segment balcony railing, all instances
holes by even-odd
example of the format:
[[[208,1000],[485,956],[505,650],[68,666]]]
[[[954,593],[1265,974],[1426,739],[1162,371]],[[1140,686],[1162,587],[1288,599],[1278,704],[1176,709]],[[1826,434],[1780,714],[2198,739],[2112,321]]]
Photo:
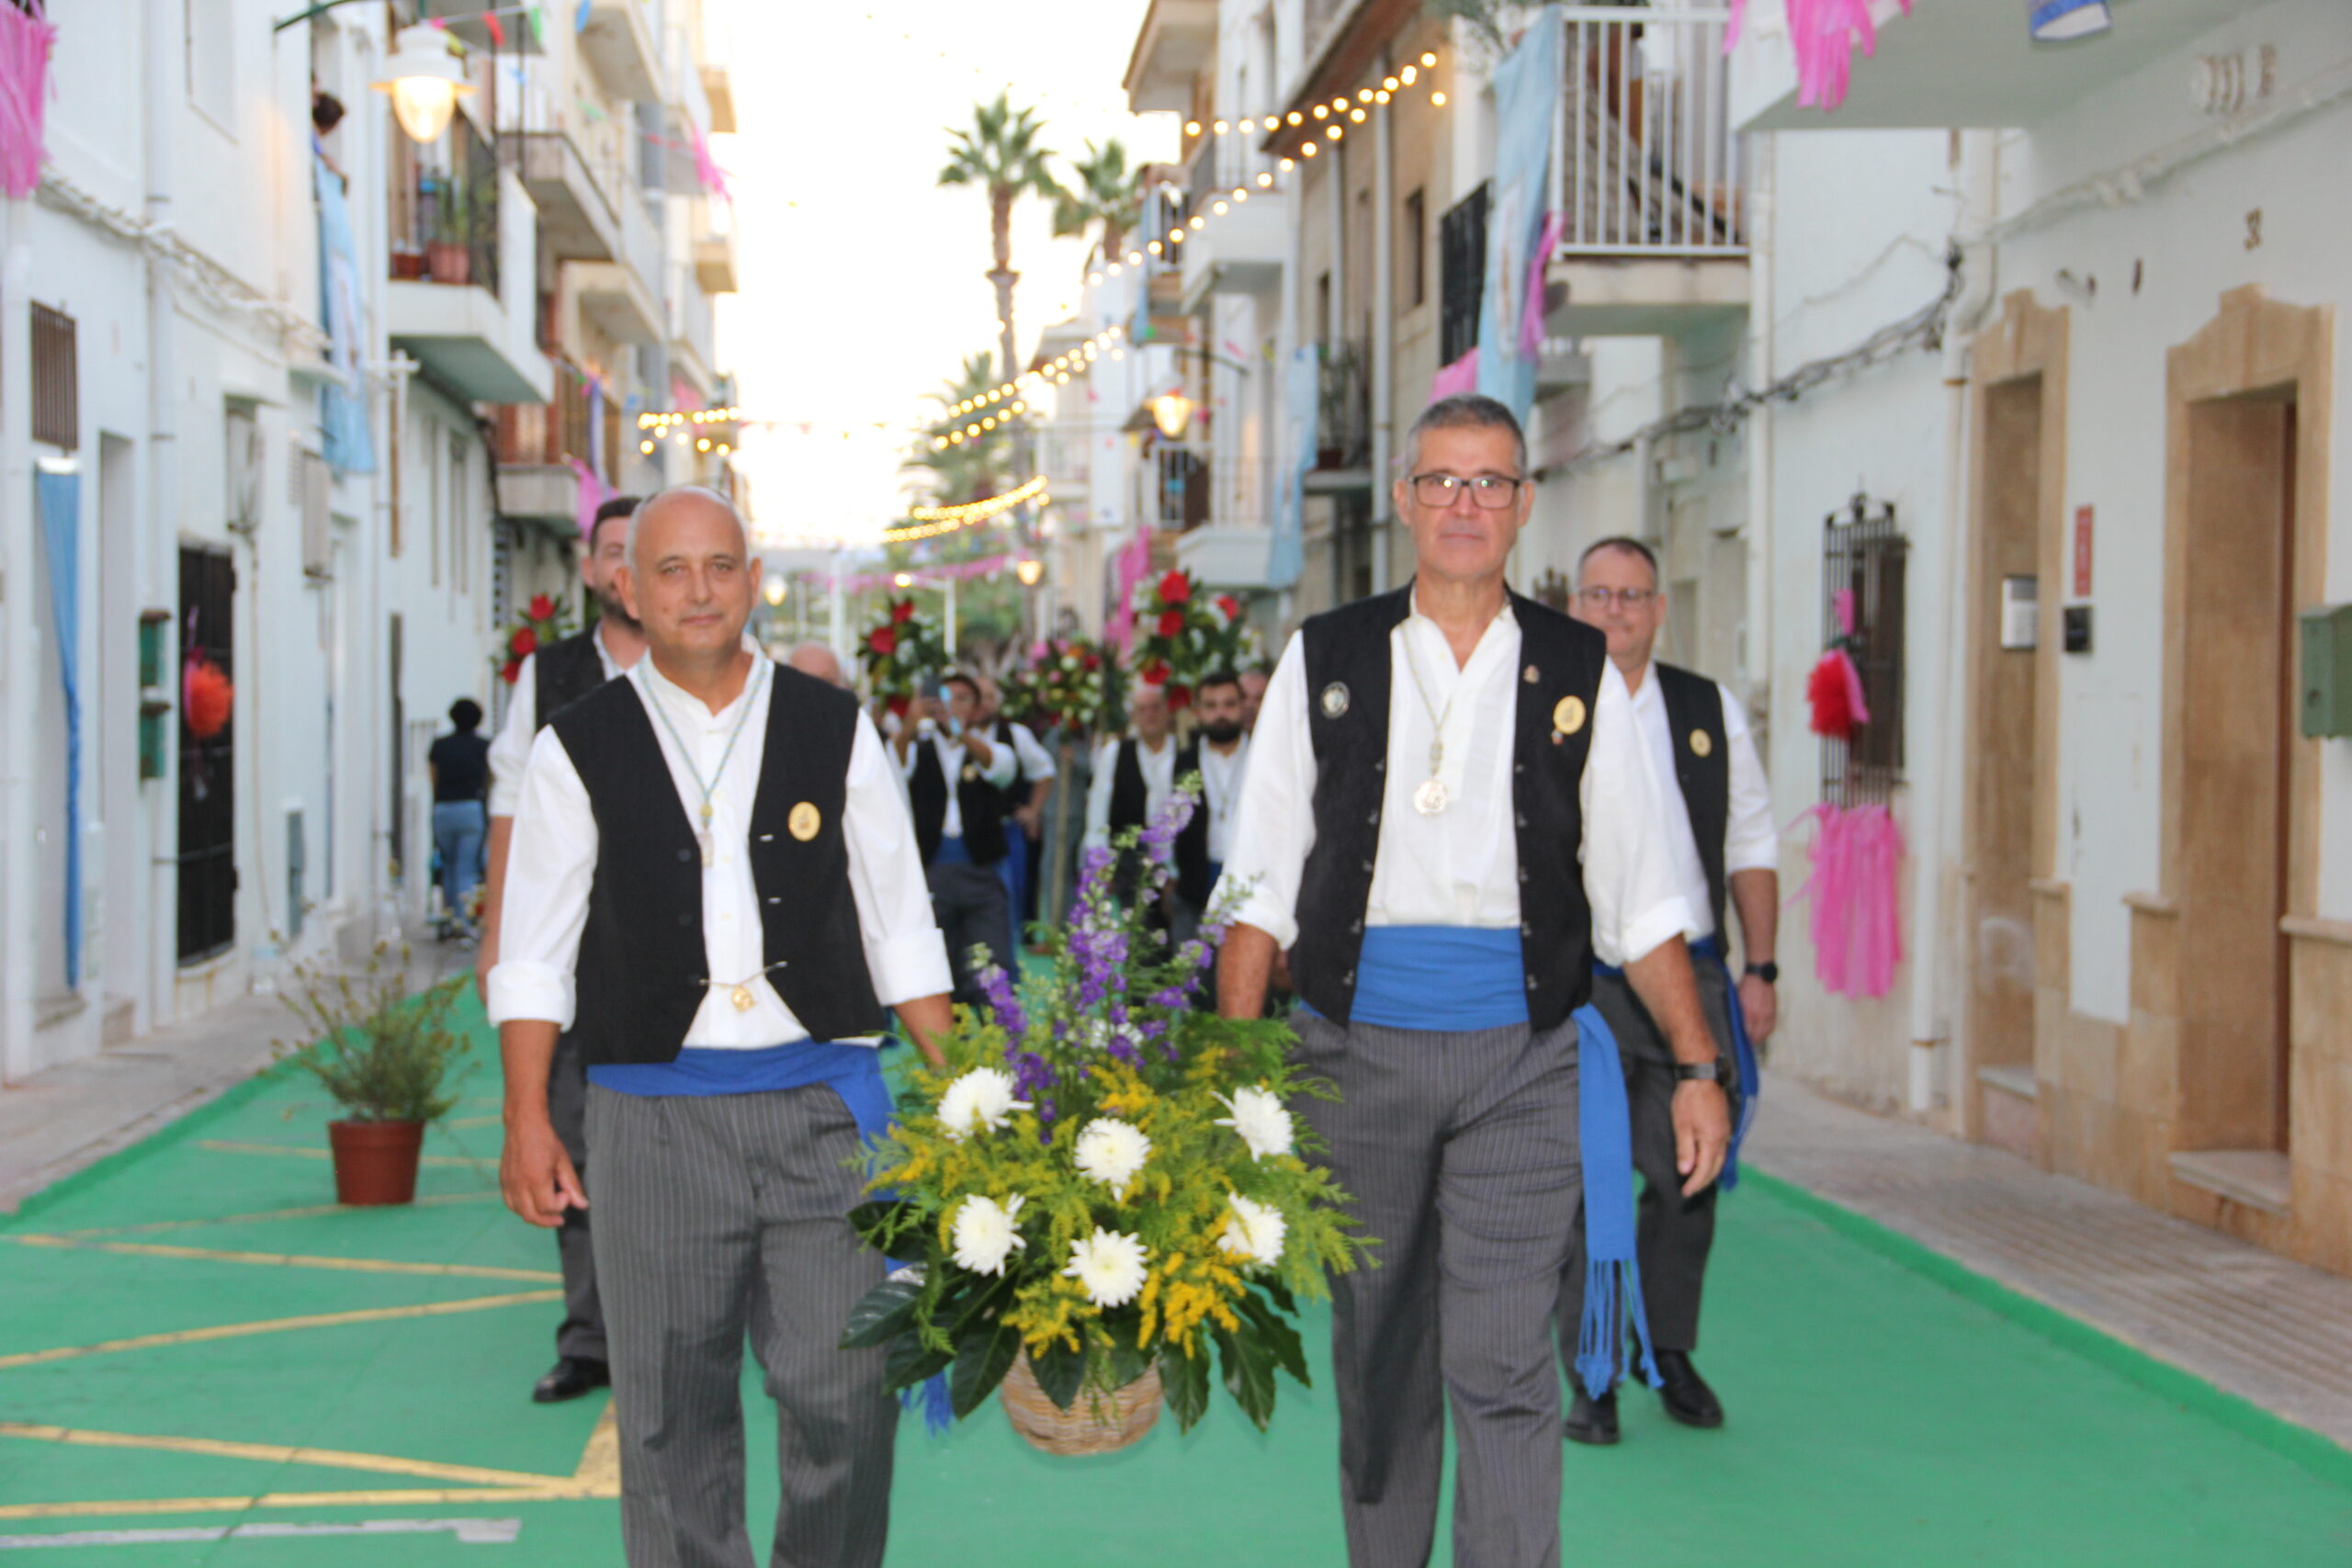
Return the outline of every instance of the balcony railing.
[[[1723,51],[1725,14],[1718,10],[1578,6],[1564,9],[1566,30],[1565,85],[1555,118],[1551,209],[1565,219],[1557,254],[1723,255],[1745,254],[1741,149],[1729,115],[1729,70]]]
[[[548,404],[501,404],[496,411],[496,438],[501,464],[561,467],[575,459],[594,468],[607,484],[619,485],[621,427],[619,400],[616,396],[592,397],[589,378],[574,365],[555,359],[554,396]]]
[[[1144,498],[1146,512],[1157,530],[1180,532],[1196,528],[1208,521],[1213,490],[1210,461],[1199,449],[1181,444],[1162,442],[1155,444],[1145,471],[1150,492]]]
[[[458,115],[441,141],[421,149],[402,136],[392,138],[394,164],[390,200],[390,276],[395,278],[481,287],[495,296],[500,292],[500,187],[497,154],[467,118]]]
[[[1441,309],[1440,317],[1440,363],[1450,365],[1477,344],[1484,289],[1490,185],[1483,182],[1442,217],[1440,227]]]
[[[1369,463],[1371,445],[1370,355],[1364,344],[1341,341],[1317,344],[1320,365],[1315,468],[1319,471],[1342,471],[1362,468]]]

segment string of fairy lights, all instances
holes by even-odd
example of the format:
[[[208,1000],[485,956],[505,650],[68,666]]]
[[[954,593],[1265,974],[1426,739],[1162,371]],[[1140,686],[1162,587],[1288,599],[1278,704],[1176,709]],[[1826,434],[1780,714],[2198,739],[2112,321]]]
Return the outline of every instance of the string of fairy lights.
[[[1013,490],[974,502],[943,507],[916,507],[910,512],[910,525],[885,531],[881,536],[885,544],[915,542],[935,537],[991,519],[1033,499],[1044,503],[1049,480],[1040,474]]]

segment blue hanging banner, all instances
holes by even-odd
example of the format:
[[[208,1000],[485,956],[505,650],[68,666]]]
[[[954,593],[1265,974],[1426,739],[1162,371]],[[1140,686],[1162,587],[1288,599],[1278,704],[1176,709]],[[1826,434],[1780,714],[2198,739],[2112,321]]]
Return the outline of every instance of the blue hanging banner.
[[[1477,390],[1506,404],[1523,423],[1532,408],[1538,355],[1523,352],[1521,333],[1531,275],[1546,220],[1547,180],[1553,118],[1565,71],[1565,26],[1558,7],[1546,6],[1496,72],[1497,147],[1478,339]]]
[[[1283,382],[1283,416],[1292,460],[1291,470],[1282,476],[1273,536],[1270,544],[1268,580],[1270,586],[1285,589],[1295,584],[1303,571],[1303,516],[1306,477],[1317,461],[1321,367],[1319,348],[1309,344],[1295,350],[1285,368]]]
[[[67,986],[78,988],[81,979],[83,843],[80,790],[81,718],[78,693],[79,610],[78,588],[79,474],[40,469],[36,473],[36,494],[62,676],[66,737],[65,776],[65,885],[63,892],[63,956]]]

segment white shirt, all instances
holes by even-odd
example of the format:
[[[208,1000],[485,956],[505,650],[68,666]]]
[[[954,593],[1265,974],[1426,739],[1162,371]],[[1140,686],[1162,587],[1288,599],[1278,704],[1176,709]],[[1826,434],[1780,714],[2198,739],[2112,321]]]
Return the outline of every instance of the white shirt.
[[[762,970],[765,958],[763,912],[747,853],[751,815],[763,764],[775,666],[763,655],[738,697],[717,714],[659,673],[650,657],[629,671],[689,820],[697,822],[702,795],[685,756],[713,783],[709,835],[714,862],[701,872],[706,976],[713,983],[682,1043],[696,1048],[754,1049],[809,1037]],[[574,1021],[574,973],[600,844],[588,794],[553,727],[537,735],[525,773],[511,848],[500,961],[490,976],[488,1014],[493,1025],[514,1019],[549,1021],[568,1029]],[[888,1007],[951,989],[950,974],[906,807],[878,734],[861,714],[848,766],[843,819],[851,886],[866,963],[878,1000]],[[736,983],[748,984],[755,1006],[739,1012],[728,997]],[[717,772],[740,714],[743,728],[723,773]]]
[[[1392,633],[1388,750],[1374,879],[1365,917],[1367,924],[1515,928],[1521,923],[1511,739],[1521,677],[1521,632],[1508,606],[1482,636],[1467,664],[1458,668],[1442,628],[1419,613],[1415,610]],[[1605,668],[1591,718],[1592,737],[1578,791],[1583,815],[1581,858],[1596,958],[1614,966],[1638,958],[1690,927],[1690,909],[1675,880],[1661,794],[1631,711],[1630,694],[1613,665]],[[1219,894],[1246,886],[1234,919],[1265,931],[1285,950],[1297,940],[1295,907],[1306,860],[1316,838],[1312,799],[1317,769],[1310,738],[1303,648],[1294,634],[1268,688],[1255,733],[1268,739],[1253,750]],[[1442,779],[1453,799],[1443,813],[1424,817],[1412,805],[1413,793],[1429,776],[1429,752],[1436,729],[1406,659],[1409,651],[1445,724]]]
[[[513,818],[521,794],[523,780],[537,728],[536,708],[536,652],[524,660],[510,693],[505,718],[491,748],[492,782],[488,800],[489,816]],[[624,673],[607,647],[600,629],[592,638],[606,682]]]
[[[1016,754],[1019,779],[1032,784],[1057,777],[1057,770],[1051,755],[1027,726],[1014,722],[999,720],[993,722],[985,732],[991,744],[997,744],[1001,737],[1007,740]],[[1025,791],[1021,804],[1025,804]]]
[[[1715,932],[1712,897],[1687,806],[1677,780],[1676,746],[1660,682],[1645,670],[1640,686],[1632,693],[1633,712],[1650,750],[1653,770],[1661,787],[1677,882],[1691,911],[1693,941]],[[1727,688],[1719,685],[1729,760],[1729,795],[1724,862],[1726,879],[1743,869],[1778,870],[1777,838],[1769,787],[1755,746],[1745,708]]]
[[[950,739],[944,728],[936,728],[927,742],[935,749],[947,785],[945,812],[942,829],[944,838],[959,839],[964,835],[958,786],[968,752],[961,739]],[[1010,787],[1018,775],[1019,758],[1014,747],[990,742],[991,761],[978,771],[981,779],[1001,790]],[[910,782],[926,739],[919,734],[909,746],[899,767],[902,781]]]
[[[1203,784],[1203,807],[1207,813],[1207,858],[1214,863],[1223,863],[1230,847],[1233,818],[1239,807],[1249,758],[1250,738],[1244,734],[1229,755],[1220,753],[1204,739],[1198,750]]]
[[[1146,789],[1146,819],[1156,818],[1174,790],[1174,761],[1178,750],[1173,736],[1164,737],[1157,751],[1134,737],[1105,741],[1095,755],[1087,804],[1087,823],[1083,844],[1087,848],[1106,846],[1111,840],[1110,813],[1119,750],[1123,745],[1135,748]]]

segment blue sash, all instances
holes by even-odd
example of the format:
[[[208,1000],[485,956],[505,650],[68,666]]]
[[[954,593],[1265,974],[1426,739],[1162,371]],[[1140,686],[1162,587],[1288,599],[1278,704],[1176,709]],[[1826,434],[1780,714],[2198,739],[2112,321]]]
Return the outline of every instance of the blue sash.
[[[833,1087],[854,1119],[862,1145],[887,1132],[892,1117],[892,1103],[876,1046],[804,1040],[768,1047],[745,1050],[688,1047],[672,1063],[590,1066],[585,1072],[589,1081],[615,1092],[645,1097],[704,1097],[795,1089],[821,1083]]]
[[[1359,978],[1351,1009],[1351,1021],[1400,1029],[1464,1032],[1528,1023],[1524,960],[1520,934],[1515,929],[1431,926],[1368,926],[1357,968]]]

